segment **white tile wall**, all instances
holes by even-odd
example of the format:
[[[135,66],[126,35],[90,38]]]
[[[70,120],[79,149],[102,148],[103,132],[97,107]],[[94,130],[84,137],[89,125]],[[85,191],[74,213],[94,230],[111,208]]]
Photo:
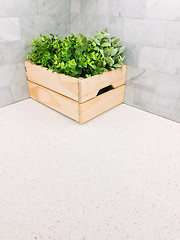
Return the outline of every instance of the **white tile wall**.
[[[179,22],[173,21],[169,21],[167,25],[167,29],[165,41],[165,46],[169,48],[178,49],[180,50],[180,20]]]
[[[143,45],[157,46],[162,47],[164,43],[166,25],[167,25],[166,21],[158,21],[146,19],[138,19],[128,18],[124,20],[124,24],[123,39],[124,41],[137,44],[139,43]]]
[[[14,101],[12,95],[11,87],[9,86],[1,88],[0,89],[0,107],[3,107],[10,104],[14,103]]]
[[[38,0],[0,0],[0,17],[14,17],[30,15],[36,15],[38,14],[37,1]]]
[[[160,48],[147,46],[143,46],[140,52],[140,55],[139,66],[147,69],[161,71],[165,68],[166,59],[168,58],[168,50],[164,48]]]
[[[0,89],[5,87],[10,86],[13,81],[15,76],[15,72],[16,68],[15,65],[4,65],[0,66]]]
[[[108,27],[108,32],[113,36],[117,36],[117,35],[122,37],[123,31],[123,26],[124,22],[123,19],[120,18],[116,16],[110,16],[109,19],[109,25],[107,25]]]
[[[22,82],[21,80],[20,82],[16,82],[11,85],[11,90],[14,103],[15,102],[16,102],[20,101],[29,97],[29,95],[27,85],[25,81]]]
[[[0,0],[0,107],[4,106],[29,97],[28,93],[23,62],[26,58],[26,54],[29,50],[28,45],[34,37],[38,37],[40,33],[48,34],[51,33],[56,33],[63,36],[69,33],[70,29],[70,0],[10,0]]]
[[[80,32],[84,34],[96,34],[96,31],[102,30],[102,29],[106,28],[109,23],[109,17],[104,15],[98,15],[90,14],[84,15],[86,14],[80,14],[72,13],[71,16],[71,33],[78,33]],[[82,24],[83,23],[85,24]]]
[[[1,44],[2,47],[2,51],[4,56],[5,64],[11,64],[15,63],[22,62],[26,59],[26,46],[27,44],[25,40],[19,40],[17,41],[11,41],[5,42]]]
[[[75,0],[71,1],[71,13],[80,13],[81,4],[81,0]]]
[[[180,98],[180,76],[172,75],[161,73],[160,74],[160,75],[157,86],[155,90],[155,93],[159,95],[164,98],[174,99],[175,100]]]
[[[128,17],[143,18],[145,13],[146,1],[147,0],[109,0],[109,14],[115,16],[124,17]]]
[[[108,15],[108,11],[109,5],[108,7],[109,1],[110,0],[89,0],[87,1],[81,1],[81,12],[85,14],[97,14]]]
[[[159,78],[160,73],[156,71],[153,71],[145,69],[134,67],[129,66],[127,70],[127,78],[126,83],[128,86],[132,86],[136,88],[142,89],[142,90],[154,93],[156,89],[158,84]]]
[[[58,14],[59,16],[64,15],[62,16],[67,15],[71,14],[70,13],[70,0],[38,0],[39,4],[39,13],[40,15],[45,14]]]
[[[180,20],[180,1],[178,0],[147,0],[146,11],[145,17],[147,18],[156,19],[173,20]]]
[[[0,66],[5,64],[3,52],[2,48],[2,44],[0,44]]]
[[[20,40],[21,38],[21,32],[19,18],[0,18],[0,43],[3,42],[9,41]]]

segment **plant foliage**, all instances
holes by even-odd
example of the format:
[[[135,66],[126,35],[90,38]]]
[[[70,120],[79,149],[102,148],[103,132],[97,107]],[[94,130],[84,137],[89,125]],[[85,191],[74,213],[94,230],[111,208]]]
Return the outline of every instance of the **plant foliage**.
[[[110,37],[105,31],[101,31],[94,36],[89,35],[85,36],[80,33],[77,37],[75,34],[68,36],[63,39],[58,35],[50,34],[50,36],[42,35],[38,38],[34,39],[30,45],[32,49],[30,53],[27,53],[28,59],[35,64],[40,65],[55,72],[62,73],[75,77],[82,77],[86,78],[95,75],[100,74],[107,71],[123,67],[123,63],[124,59],[123,52],[125,48],[119,44],[120,38]]]

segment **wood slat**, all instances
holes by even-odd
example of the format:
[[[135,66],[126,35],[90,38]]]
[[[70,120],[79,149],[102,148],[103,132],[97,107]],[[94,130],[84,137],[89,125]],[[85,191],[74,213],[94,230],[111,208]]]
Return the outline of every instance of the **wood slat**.
[[[111,90],[88,101],[80,104],[80,123],[82,124],[97,116],[106,111],[118,105],[123,102],[124,98],[124,93],[125,85],[124,85],[112,90]]]
[[[28,86],[30,97],[47,106],[69,117],[79,122],[79,103],[75,101],[60,94],[41,86],[35,83],[28,81]]]
[[[61,74],[54,72],[53,74],[51,70],[47,70],[47,68],[37,65],[34,64],[29,61],[25,61],[25,65],[27,80],[38,84],[52,90],[61,94],[77,101],[78,101],[78,79],[62,74]]]
[[[92,77],[84,79],[80,79],[79,82],[79,102],[82,103],[86,101],[95,97],[96,97],[97,94],[99,90],[110,85],[112,85],[112,87],[116,88],[120,86],[125,84],[126,72],[126,65],[124,65],[124,68],[118,68],[112,71],[105,72],[102,74],[96,75]]]

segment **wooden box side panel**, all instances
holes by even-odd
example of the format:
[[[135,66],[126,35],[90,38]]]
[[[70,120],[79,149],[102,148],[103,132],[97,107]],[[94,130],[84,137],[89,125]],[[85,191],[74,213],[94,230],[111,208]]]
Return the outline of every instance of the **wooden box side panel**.
[[[25,65],[27,80],[38,84],[52,90],[61,94],[77,101],[78,101],[78,79],[68,76],[54,72],[54,73],[50,70],[48,70],[44,67],[37,65],[34,64],[28,61],[25,61]]]
[[[29,81],[28,82],[28,86],[30,97],[47,106],[69,117],[79,122],[79,103],[60,94],[41,86]]]
[[[118,105],[123,102],[124,98],[124,93],[125,85],[123,85],[115,89],[111,90],[88,101],[80,104],[80,123],[82,124],[93,118],[110,109]]]
[[[126,72],[126,67],[124,64],[124,68],[118,68],[114,70],[106,72],[105,72],[102,74],[97,75],[90,78],[79,80],[79,92],[80,90],[79,97],[79,102],[82,103],[97,96],[98,91],[103,88],[108,86],[111,85],[115,88],[116,88],[125,84]]]

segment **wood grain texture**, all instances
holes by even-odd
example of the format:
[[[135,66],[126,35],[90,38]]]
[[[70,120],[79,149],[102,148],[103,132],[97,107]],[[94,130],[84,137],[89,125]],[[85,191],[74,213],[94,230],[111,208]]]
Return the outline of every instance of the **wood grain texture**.
[[[115,88],[125,84],[126,70],[126,65],[124,65],[124,68],[118,68],[114,70],[106,72],[102,74],[96,75],[89,78],[76,78],[62,74],[54,72],[54,74],[51,70],[47,70],[47,68],[34,64],[29,61],[25,61],[25,65],[27,80],[31,81],[61,94],[82,103],[95,97],[100,89],[111,85]]]
[[[79,102],[82,103],[97,96],[98,91],[103,88],[108,86],[111,85],[115,88],[116,88],[124,84],[125,84],[126,72],[126,65],[124,65],[124,68],[118,68],[114,70],[106,72],[105,72],[102,74],[96,75],[92,77],[84,79],[79,79]]]
[[[124,93],[125,85],[123,85],[115,89],[111,90],[88,101],[83,103],[80,103],[80,118],[79,122],[82,124],[97,116],[110,109],[118,105],[123,102],[124,98]]]
[[[77,79],[63,74],[56,73],[52,73],[52,71],[40,66],[33,64],[29,61],[25,61],[26,74],[28,81],[28,85],[30,97],[47,106],[73,119],[82,124],[97,116],[106,111],[118,105],[123,102],[124,97],[124,93],[126,72],[126,68],[119,68],[115,70],[103,73],[86,79],[82,78]],[[108,86],[115,88],[102,94],[97,96],[98,91]]]
[[[78,79],[62,74],[61,74],[54,72],[54,74],[51,70],[47,70],[47,68],[37,65],[34,64],[29,61],[25,61],[26,76],[29,81],[33,82],[52,90],[61,94],[77,101],[78,101],[78,94],[79,96],[78,89],[79,91],[78,84]]]
[[[35,83],[28,81],[28,86],[30,97],[47,106],[69,117],[79,122],[79,103],[71,99],[53,91],[39,85]]]

